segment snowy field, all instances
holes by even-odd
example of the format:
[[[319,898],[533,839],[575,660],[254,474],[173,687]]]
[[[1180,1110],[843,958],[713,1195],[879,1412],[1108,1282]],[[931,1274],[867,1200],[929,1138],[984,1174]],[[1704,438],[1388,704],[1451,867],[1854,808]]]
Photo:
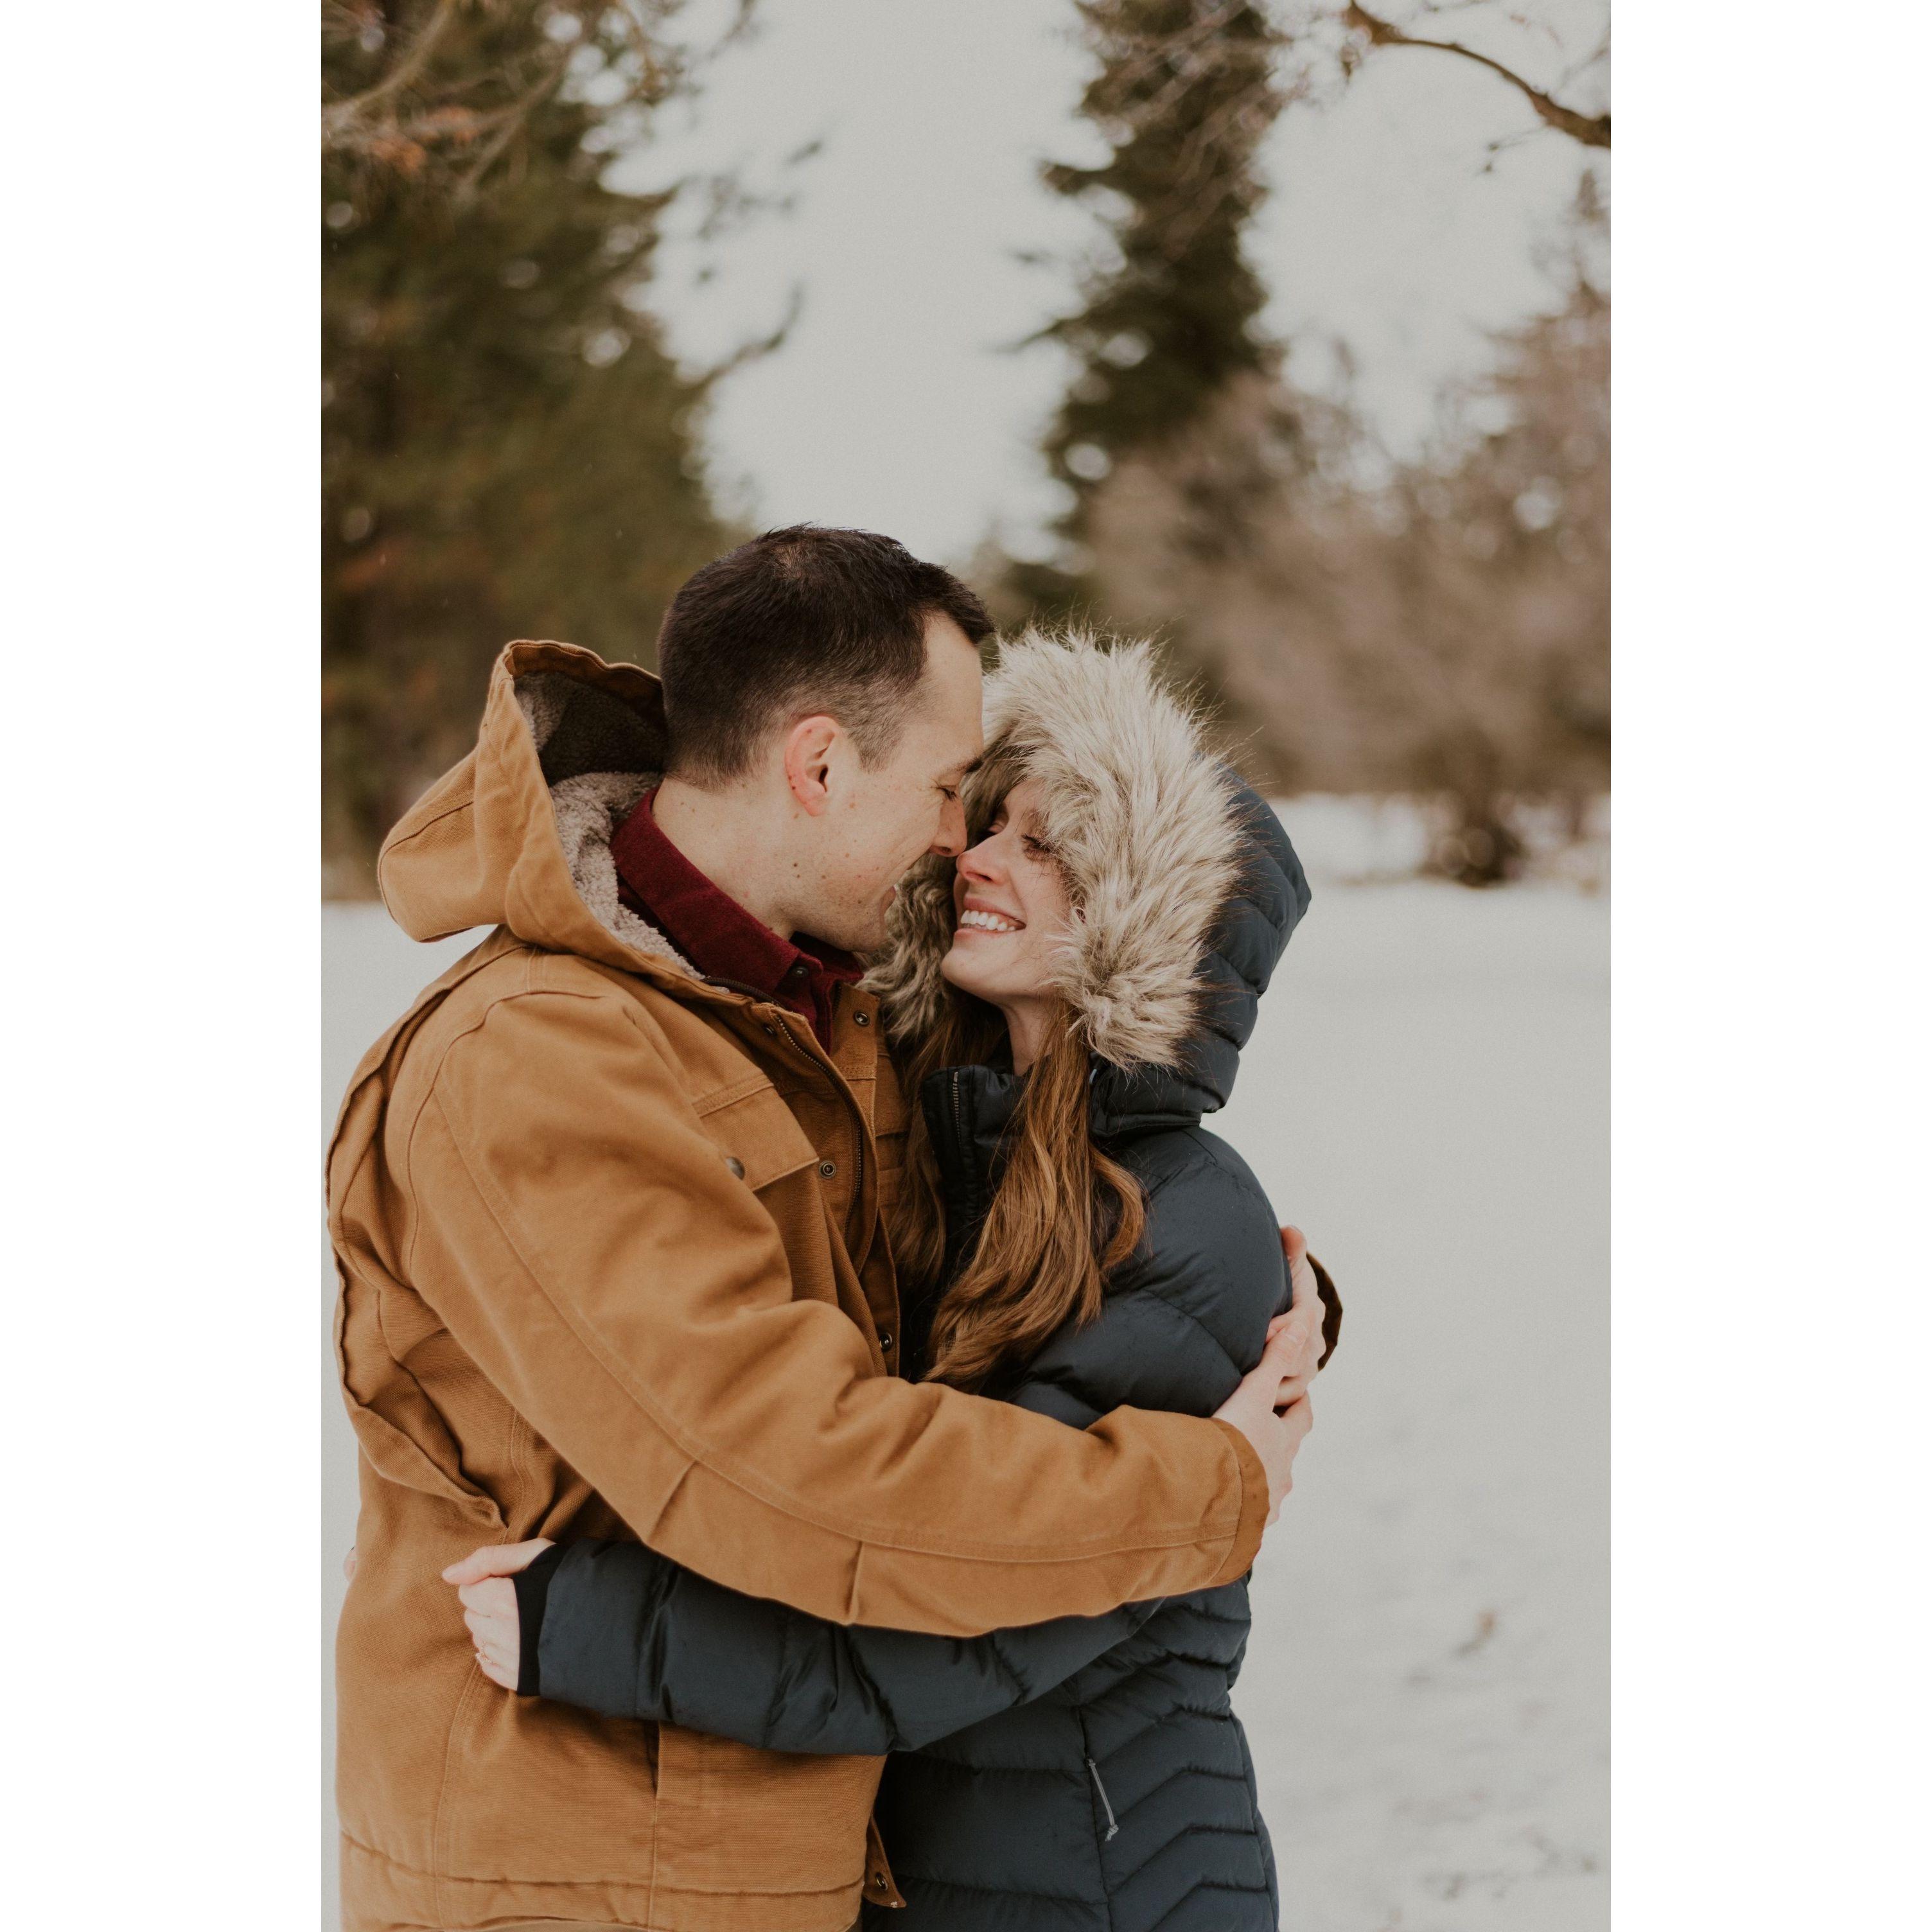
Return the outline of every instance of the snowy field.
[[[1346,883],[1394,868],[1414,842],[1402,820],[1318,801],[1284,810],[1316,885],[1312,910],[1287,955],[1220,1126],[1335,1274],[1347,1308],[1342,1348],[1316,1390],[1317,1428],[1298,1461],[1297,1490],[1256,1568],[1256,1624],[1237,1700],[1252,1738],[1281,1872],[1287,1932],[1599,1932],[1608,1924],[1608,900],[1558,882],[1480,894],[1423,882]],[[374,906],[331,906],[324,912],[324,1090],[331,1112],[362,1050],[466,943],[415,946]],[[324,1352],[326,1628],[332,1632],[355,1513],[352,1440]],[[333,1821],[325,1819],[324,1871],[333,1884]],[[325,1256],[323,1328],[334,1290]]]

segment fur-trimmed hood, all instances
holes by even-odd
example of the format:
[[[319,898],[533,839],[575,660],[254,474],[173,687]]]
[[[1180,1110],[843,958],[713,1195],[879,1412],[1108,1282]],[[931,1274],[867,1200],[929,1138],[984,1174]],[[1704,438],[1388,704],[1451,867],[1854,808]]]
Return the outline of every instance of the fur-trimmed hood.
[[[1150,643],[1105,645],[1089,635],[1030,633],[1007,646],[986,691],[986,753],[964,794],[969,834],[977,838],[1003,796],[1023,778],[1038,780],[1045,795],[1045,835],[1065,866],[1076,908],[1076,933],[1057,961],[1054,980],[1096,1061],[1096,1126],[1194,1118],[1223,1105],[1274,967],[1310,899],[1307,882],[1286,833],[1264,802],[1204,749],[1200,718],[1159,677]],[[954,931],[952,862],[926,860],[902,886],[887,952],[871,974],[894,1038],[909,1045],[935,1024],[948,994],[938,970]]]

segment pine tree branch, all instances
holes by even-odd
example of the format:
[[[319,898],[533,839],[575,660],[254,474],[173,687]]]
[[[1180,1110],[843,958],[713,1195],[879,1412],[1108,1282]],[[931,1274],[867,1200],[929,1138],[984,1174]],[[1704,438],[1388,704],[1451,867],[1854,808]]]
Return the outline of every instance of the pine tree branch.
[[[1558,102],[1500,62],[1458,42],[1414,36],[1369,13],[1354,0],[1350,0],[1343,16],[1346,26],[1365,34],[1372,46],[1408,46],[1448,52],[1486,68],[1516,88],[1526,98],[1544,124],[1566,134],[1582,145],[1608,149],[1611,146],[1610,115],[1606,112],[1594,117],[1584,115]]]

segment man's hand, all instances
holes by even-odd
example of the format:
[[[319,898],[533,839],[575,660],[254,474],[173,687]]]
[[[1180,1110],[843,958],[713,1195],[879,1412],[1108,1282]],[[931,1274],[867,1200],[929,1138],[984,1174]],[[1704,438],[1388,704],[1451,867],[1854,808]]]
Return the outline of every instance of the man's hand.
[[[483,1546],[442,1573],[442,1580],[455,1586],[476,1650],[478,1666],[494,1682],[513,1692],[518,1688],[520,1654],[520,1630],[514,1586],[508,1580],[550,1546],[550,1540],[538,1538],[515,1544]]]
[[[1279,1363],[1264,1355],[1262,1365],[1241,1382],[1234,1395],[1215,1412],[1216,1418],[1233,1425],[1247,1440],[1263,1463],[1269,1486],[1270,1508],[1267,1521],[1271,1525],[1277,1518],[1292,1485],[1292,1468],[1296,1453],[1312,1426],[1312,1407],[1305,1394],[1278,1414],[1271,1406],[1271,1392],[1282,1381]]]

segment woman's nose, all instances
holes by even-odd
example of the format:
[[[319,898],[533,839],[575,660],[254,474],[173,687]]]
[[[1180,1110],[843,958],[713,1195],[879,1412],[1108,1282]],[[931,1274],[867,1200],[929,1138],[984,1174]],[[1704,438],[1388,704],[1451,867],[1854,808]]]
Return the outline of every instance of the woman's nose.
[[[968,878],[990,881],[998,877],[998,868],[992,840],[986,840],[962,851],[956,862],[960,874]]]

